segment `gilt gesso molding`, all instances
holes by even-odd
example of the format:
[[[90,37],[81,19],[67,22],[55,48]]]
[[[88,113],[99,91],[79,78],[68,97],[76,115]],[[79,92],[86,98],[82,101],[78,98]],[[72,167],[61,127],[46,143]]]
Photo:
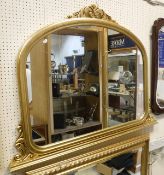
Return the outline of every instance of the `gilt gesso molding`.
[[[71,172],[75,171],[80,168],[83,168],[87,166],[91,166],[99,162],[103,162],[108,160],[112,158],[121,154],[129,152],[142,147],[147,146],[146,144],[147,144],[149,139],[148,135],[143,135],[145,136],[142,136],[118,143],[111,146],[109,146],[93,151],[89,152],[89,153],[78,156],[73,157],[73,158],[46,166],[35,170],[30,171],[25,174],[30,175],[56,175],[61,174],[59,175],[64,175]],[[144,150],[147,151],[149,150]]]
[[[22,129],[22,124],[18,124],[20,125],[17,128],[17,130],[19,134],[15,144],[15,146],[18,152],[19,153],[15,155],[13,160],[16,162],[27,161],[32,160],[34,158],[38,157],[38,154],[33,153],[28,149],[26,141],[24,137],[23,128]]]
[[[95,18],[99,19],[108,20],[112,22],[116,22],[113,20],[112,20],[111,16],[107,15],[104,11],[104,10],[99,8],[97,5],[93,4],[90,4],[92,5],[83,8],[79,11],[74,13],[71,15],[67,16],[68,19],[73,18],[80,18],[84,17],[89,18]]]

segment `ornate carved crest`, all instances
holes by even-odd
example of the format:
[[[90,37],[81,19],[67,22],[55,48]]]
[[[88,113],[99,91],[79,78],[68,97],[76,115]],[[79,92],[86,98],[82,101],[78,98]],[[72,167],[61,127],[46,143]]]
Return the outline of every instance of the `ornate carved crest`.
[[[69,18],[82,18],[80,17],[95,18],[100,19],[109,20],[113,22],[114,22],[116,21],[112,20],[111,16],[108,15],[101,9],[96,5],[94,4],[91,5],[81,9],[80,11],[73,13],[73,15],[70,15],[66,17]]]

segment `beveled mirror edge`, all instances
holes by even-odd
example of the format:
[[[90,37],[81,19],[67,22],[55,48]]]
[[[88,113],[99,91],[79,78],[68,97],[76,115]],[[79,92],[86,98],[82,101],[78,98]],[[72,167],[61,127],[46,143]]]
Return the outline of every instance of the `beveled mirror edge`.
[[[98,137],[102,143],[104,137],[112,138],[117,135],[127,133],[131,133],[137,130],[143,129],[143,128],[155,124],[155,118],[149,114],[148,101],[148,93],[146,90],[148,89],[147,70],[147,58],[146,53],[144,47],[140,41],[131,32],[112,21],[86,18],[77,19],[73,19],[67,20],[61,23],[54,24],[47,26],[40,30],[29,38],[23,46],[19,53],[17,61],[18,69],[18,75],[19,87],[21,110],[21,114],[22,118],[21,123],[18,128],[19,136],[16,142],[16,147],[20,154],[16,155],[13,160],[10,166],[11,167],[10,171],[12,172],[19,169],[23,166],[28,166],[28,163],[34,160],[38,160],[42,158],[48,157],[47,160],[50,160],[57,155],[66,149],[70,148],[69,152],[73,151],[76,147],[76,149],[83,145],[82,150],[85,147],[90,147],[95,142]],[[102,130],[77,138],[72,141],[68,141],[60,144],[53,145],[42,147],[37,146],[33,144],[31,138],[29,138],[30,128],[26,123],[28,122],[27,118],[29,111],[28,106],[27,95],[22,92],[27,92],[25,70],[25,59],[30,50],[35,43],[42,37],[47,35],[56,29],[59,30],[65,26],[69,27],[75,25],[98,25],[104,27],[109,27],[109,25],[111,29],[116,29],[121,32],[125,34],[130,38],[134,40],[137,44],[142,53],[143,58],[144,74],[144,99],[145,111],[144,116],[142,119],[130,122],[126,124]],[[48,154],[50,155],[52,152],[56,154],[55,156],[49,157]]]
[[[155,21],[154,22],[152,29],[152,60],[151,64],[152,64],[151,68],[152,72],[151,89],[151,106],[152,112],[156,114],[160,114],[164,113],[164,107],[163,109],[161,108],[160,107],[157,103],[156,95],[157,87],[158,68],[158,62],[159,64],[158,59],[158,34],[159,30],[163,25],[164,27],[164,18],[160,18]]]

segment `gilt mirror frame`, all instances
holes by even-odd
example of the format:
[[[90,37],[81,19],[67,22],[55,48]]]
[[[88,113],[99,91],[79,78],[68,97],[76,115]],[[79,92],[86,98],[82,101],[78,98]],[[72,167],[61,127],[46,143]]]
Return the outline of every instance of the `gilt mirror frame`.
[[[15,155],[10,165],[10,171],[13,172],[28,168],[31,166],[35,167],[39,165],[46,165],[52,161],[61,159],[60,155],[67,157],[77,154],[77,151],[81,153],[84,152],[88,152],[99,147],[98,145],[104,144],[106,142],[125,134],[129,134],[138,131],[155,123],[154,118],[149,114],[148,95],[147,61],[147,57],[146,52],[143,45],[139,39],[131,32],[125,28],[121,26],[116,22],[101,9],[94,5],[84,8],[70,16],[66,20],[62,22],[56,23],[46,26],[35,33],[26,41],[20,50],[17,59],[17,68],[19,91],[20,98],[21,116],[21,120],[20,124],[18,128],[19,135],[15,145],[19,153]],[[29,124],[29,120],[28,118],[29,114],[28,97],[27,90],[26,73],[25,69],[26,65],[26,59],[32,47],[42,38],[53,32],[55,32],[64,28],[69,27],[78,26],[84,25],[83,26],[93,25],[112,29],[122,33],[126,35],[135,42],[137,46],[140,50],[142,55],[143,61],[143,77],[144,87],[143,91],[144,95],[144,111],[142,119],[131,121],[122,125],[111,127],[113,128],[107,128],[91,133],[87,134],[65,142],[52,144],[40,147],[34,144],[31,137],[31,127]],[[91,13],[88,12],[88,8],[91,8]],[[105,98],[105,96],[102,97]],[[117,141],[117,139],[114,140]]]
[[[153,26],[152,29],[152,72],[151,89],[151,104],[152,112],[156,114],[159,114],[164,113],[164,107],[161,108],[157,102],[157,97],[156,92],[157,94],[157,88],[158,72],[159,59],[158,50],[158,38],[159,30],[160,30],[163,25],[164,27],[164,18],[159,18],[159,19],[155,21]]]

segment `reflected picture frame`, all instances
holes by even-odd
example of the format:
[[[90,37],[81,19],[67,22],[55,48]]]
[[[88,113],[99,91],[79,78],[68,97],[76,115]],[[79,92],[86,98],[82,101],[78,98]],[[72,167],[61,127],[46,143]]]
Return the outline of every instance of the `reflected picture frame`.
[[[160,106],[157,101],[157,86],[158,76],[159,60],[159,54],[158,43],[159,31],[164,25],[164,18],[160,18],[155,21],[154,22],[152,29],[152,55],[151,68],[152,72],[151,77],[152,77],[151,82],[151,108],[153,113],[157,115],[164,113],[164,107],[160,107]]]

